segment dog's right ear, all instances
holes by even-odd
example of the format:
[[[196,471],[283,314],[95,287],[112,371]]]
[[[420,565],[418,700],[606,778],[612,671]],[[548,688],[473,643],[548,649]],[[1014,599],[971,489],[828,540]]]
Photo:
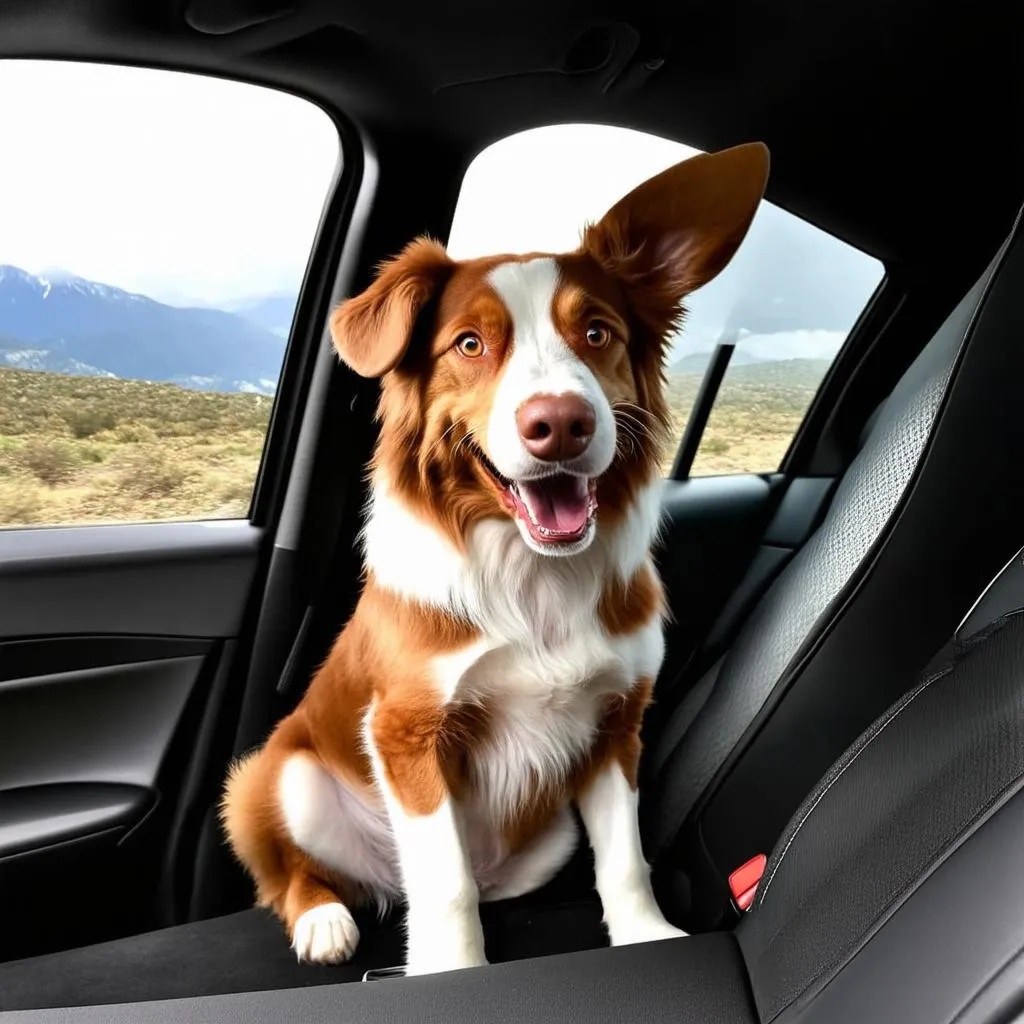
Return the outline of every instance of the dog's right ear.
[[[400,363],[408,348],[420,312],[445,284],[455,265],[441,245],[427,238],[419,238],[412,242],[396,257],[383,264],[375,282],[361,294],[345,301],[331,316],[330,331],[335,347],[345,363],[363,377],[379,377],[393,369]]]

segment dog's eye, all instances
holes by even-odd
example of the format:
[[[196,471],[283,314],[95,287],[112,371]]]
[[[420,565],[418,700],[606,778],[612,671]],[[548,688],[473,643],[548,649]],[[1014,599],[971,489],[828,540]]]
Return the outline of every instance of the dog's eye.
[[[477,335],[471,333],[467,333],[460,336],[455,343],[459,353],[468,358],[475,358],[483,355],[485,351],[485,347],[482,341]]]
[[[596,320],[591,322],[586,331],[586,339],[589,346],[596,348],[602,348],[608,344],[612,336],[610,328],[602,321]]]

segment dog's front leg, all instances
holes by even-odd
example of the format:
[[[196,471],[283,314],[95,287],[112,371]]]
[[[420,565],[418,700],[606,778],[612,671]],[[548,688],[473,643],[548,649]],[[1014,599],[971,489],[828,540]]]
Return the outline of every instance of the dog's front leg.
[[[602,721],[600,744],[594,753],[593,770],[584,781],[577,795],[577,802],[594,855],[596,883],[612,945],[621,945],[682,936],[687,934],[666,921],[653,896],[649,867],[643,856],[638,820],[637,774],[640,754],[639,730],[643,712],[649,700],[651,685],[642,681]]]
[[[464,845],[460,809],[449,792],[437,747],[443,709],[435,716],[396,700],[382,703],[371,712],[369,733],[378,781],[387,805],[407,901],[407,975],[426,974],[486,964],[479,908],[479,892]]]

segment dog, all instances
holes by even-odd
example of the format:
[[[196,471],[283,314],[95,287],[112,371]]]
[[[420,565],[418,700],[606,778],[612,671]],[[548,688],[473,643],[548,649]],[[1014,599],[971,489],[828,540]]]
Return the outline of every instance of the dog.
[[[364,532],[365,580],[358,606],[294,712],[282,720],[262,747],[232,766],[220,810],[230,846],[256,883],[257,901],[281,917],[299,960],[333,964],[351,958],[360,937],[350,907],[405,900],[409,976],[486,964],[478,901],[512,898],[539,888],[564,866],[579,842],[574,805],[593,851],[596,883],[611,944],[636,943],[686,934],[666,921],[653,895],[637,822],[640,726],[663,656],[664,596],[651,556],[659,524],[661,464],[669,426],[663,366],[668,340],[682,324],[685,297],[724,269],[745,236],[767,184],[768,150],[753,143],[687,159],[641,184],[584,231],[576,251],[454,261],[440,244],[420,237],[383,266],[367,290],[341,304],[330,316],[330,334],[343,362],[363,377],[380,378],[379,423]]]

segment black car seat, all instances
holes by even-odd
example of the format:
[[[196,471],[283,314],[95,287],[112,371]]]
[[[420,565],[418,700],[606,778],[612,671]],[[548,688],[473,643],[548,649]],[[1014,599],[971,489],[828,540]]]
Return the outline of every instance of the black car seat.
[[[977,592],[1017,546],[1024,498],[1024,425],[1018,382],[1024,379],[1024,306],[1017,296],[1024,278],[1020,240],[1008,241],[870,419],[858,453],[839,482],[824,520],[754,608],[728,652],[666,712],[645,753],[641,790],[643,831],[648,859],[655,864],[659,895],[684,925],[699,929],[722,926],[733,913],[727,881],[731,871],[772,849],[784,825],[807,792],[858,733],[904,692],[907,680],[946,637]]]
[[[947,638],[976,594],[1018,544],[1024,481],[1024,422],[1018,392],[1024,376],[1024,244],[1018,230],[883,403],[817,534],[784,571],[751,616],[728,655],[679,703],[645,764],[643,832],[666,910],[686,925],[702,913],[720,923],[739,913],[725,879],[735,866],[775,848],[789,818],[842,751],[878,714],[912,687],[918,671]],[[262,911],[247,911],[77,950],[0,965],[0,1010],[320,985],[360,979],[367,968],[387,967],[401,960],[401,928],[366,926],[356,962],[330,969],[296,965],[278,925]],[[483,908],[491,959],[514,959],[601,944],[600,911],[594,902],[553,904],[544,892]],[[804,826],[766,874],[764,902],[737,933],[747,960],[778,956],[790,992],[809,967],[783,962],[794,936],[779,945],[779,936],[810,928],[803,911],[826,893],[798,891],[803,874],[786,887],[794,855],[816,832]],[[861,864],[846,864],[846,875],[823,874],[820,887],[837,887],[869,916],[891,890],[871,888],[869,899],[849,892]],[[892,757],[871,791],[895,795],[914,766],[912,750]],[[758,1005],[773,1011],[787,995],[766,987],[752,978]],[[699,936],[687,957],[730,946],[732,937]],[[843,944],[828,937],[806,955],[810,964]],[[822,840],[827,861],[834,863],[843,851]],[[856,819],[842,838],[858,843]],[[863,842],[875,842],[866,819]],[[653,952],[629,963],[652,963]],[[708,894],[703,908],[690,894]],[[754,924],[775,914],[771,927]]]

